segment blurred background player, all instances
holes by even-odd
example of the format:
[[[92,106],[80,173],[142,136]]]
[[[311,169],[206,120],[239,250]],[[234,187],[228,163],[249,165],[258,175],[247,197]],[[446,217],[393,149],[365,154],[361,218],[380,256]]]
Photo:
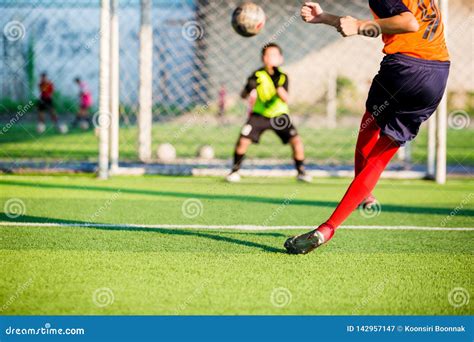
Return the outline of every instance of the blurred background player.
[[[87,129],[92,125],[91,119],[89,116],[90,112],[90,108],[92,107],[93,102],[92,95],[86,83],[77,76],[74,81],[77,85],[79,89],[79,110],[74,121],[72,125],[73,127],[77,127],[78,125],[83,129]]]
[[[221,85],[218,96],[218,118],[220,122],[221,123],[225,123],[226,106],[226,102],[227,92],[225,85]]]
[[[37,129],[38,133],[42,133],[46,130],[45,119],[45,112],[48,112],[53,122],[59,130],[59,125],[58,118],[55,111],[53,100],[54,89],[54,85],[52,81],[48,79],[47,75],[45,72],[40,75],[40,81],[38,85],[39,89],[40,95],[38,103],[38,124]]]
[[[366,105],[366,113],[363,117],[355,152],[355,178],[331,217],[317,229],[306,234],[288,239],[284,245],[290,253],[305,254],[326,243],[333,237],[335,231],[366,198],[370,197],[382,173],[399,148],[416,137],[422,124],[435,112],[444,95],[450,68],[449,56],[444,35],[444,26],[440,11],[434,0],[369,0],[369,4],[374,16],[374,21],[362,21],[348,16],[341,17],[325,13],[318,3],[306,2],[301,11],[302,19],[309,23],[330,25],[334,27],[345,37],[356,35],[375,36],[383,34],[385,56],[381,64],[380,70],[371,87]],[[381,108],[385,109],[372,112],[373,108]]]
[[[256,71],[249,77],[246,85],[240,96],[244,99],[249,99],[253,105],[252,111],[248,120],[242,129],[240,137],[236,145],[234,153],[234,160],[231,172],[226,179],[230,182],[240,182],[240,176],[239,172],[242,162],[249,147],[253,143],[258,144],[261,136],[266,130],[271,129],[278,135],[283,144],[290,144],[293,151],[293,157],[296,169],[298,173],[297,179],[306,182],[311,182],[311,177],[305,173],[304,160],[305,159],[303,142],[292,122],[289,116],[288,95],[289,80],[287,75],[278,68],[282,65],[284,60],[281,47],[274,43],[269,43],[262,50],[262,58],[264,66],[260,69]]]

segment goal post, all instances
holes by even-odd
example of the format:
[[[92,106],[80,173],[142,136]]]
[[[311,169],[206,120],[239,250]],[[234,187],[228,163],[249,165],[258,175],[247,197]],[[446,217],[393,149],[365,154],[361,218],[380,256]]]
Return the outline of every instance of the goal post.
[[[148,162],[151,160],[152,132],[152,95],[153,77],[152,73],[153,69],[153,53],[153,35],[151,19],[152,15],[152,7],[151,0],[141,0],[140,32],[139,34],[140,40],[139,63],[139,102],[138,125],[138,152],[139,160],[143,162]]]
[[[119,104],[120,100],[119,91],[119,31],[118,8],[118,0],[110,0],[111,12],[110,35],[110,111],[111,115],[110,120],[110,167],[111,173],[117,172],[119,165],[119,129],[120,125],[119,121],[120,117],[119,112]]]
[[[109,176],[109,134],[110,112],[110,0],[101,0],[100,23],[100,50],[99,57],[100,61],[99,82],[99,110],[98,117],[96,121],[99,131],[99,154],[98,177],[101,179],[107,179]]]
[[[439,184],[445,184],[447,177],[447,124],[448,108],[447,93],[446,91],[438,108],[437,115],[437,122],[436,126],[437,132],[437,150],[436,161],[437,165],[436,170],[436,182]],[[445,28],[445,38],[448,39],[449,25],[449,0],[440,0],[440,7],[443,15]]]

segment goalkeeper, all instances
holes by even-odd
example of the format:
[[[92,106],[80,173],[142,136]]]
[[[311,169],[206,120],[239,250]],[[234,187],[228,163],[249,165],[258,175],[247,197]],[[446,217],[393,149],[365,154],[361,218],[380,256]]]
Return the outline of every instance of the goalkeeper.
[[[264,46],[262,50],[262,58],[264,66],[251,75],[241,95],[244,100],[249,98],[254,102],[251,114],[247,122],[243,127],[238,141],[235,148],[233,165],[231,173],[225,178],[230,182],[240,182],[240,176],[239,172],[242,162],[249,147],[253,143],[259,144],[261,135],[267,130],[271,129],[278,135],[283,144],[290,144],[292,148],[294,163],[298,174],[297,179],[304,182],[311,182],[311,177],[305,173],[304,160],[305,159],[303,142],[292,122],[289,116],[288,95],[288,76],[279,69],[284,60],[281,47],[274,43],[271,43]]]

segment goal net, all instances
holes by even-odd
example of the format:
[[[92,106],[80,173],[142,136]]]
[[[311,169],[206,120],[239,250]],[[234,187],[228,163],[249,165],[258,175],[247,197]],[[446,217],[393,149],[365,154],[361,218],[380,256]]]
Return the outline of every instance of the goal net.
[[[335,175],[349,175],[352,169],[353,150],[368,91],[383,55],[381,39],[357,37],[344,39],[332,28],[304,24],[299,17],[300,3],[277,0],[254,1],[266,11],[267,23],[261,34],[252,38],[243,38],[234,32],[230,23],[231,14],[240,1],[175,0],[171,1],[151,1],[148,15],[151,19],[151,105],[152,123],[150,138],[151,146],[145,147],[146,162],[168,165],[165,172],[182,172],[182,165],[195,166],[199,174],[220,174],[228,168],[235,143],[247,118],[249,106],[239,95],[249,75],[261,66],[260,49],[269,42],[275,42],[282,46],[285,59],[284,69],[289,76],[291,117],[305,144],[306,158],[311,170],[320,171]],[[62,121],[71,122],[77,109],[77,90],[72,79],[78,75],[88,84],[94,99],[91,117],[98,112],[100,72],[101,2],[82,0],[0,1],[0,26],[3,30],[0,62],[1,120],[5,122],[15,114],[17,106],[25,106],[38,95],[36,82],[39,72],[46,71],[55,84],[57,100],[55,104]],[[474,158],[467,156],[471,134],[470,117],[473,106],[473,86],[472,51],[465,50],[473,40],[472,8],[466,0],[449,0],[449,42],[453,63],[447,101],[448,133],[448,166],[466,169],[474,165]],[[118,149],[121,166],[136,166],[140,161],[139,117],[143,75],[140,71],[140,50],[144,46],[142,38],[143,1],[119,1],[118,13],[119,33],[119,104],[120,124]],[[36,150],[28,152],[27,147],[1,155],[2,159],[60,161],[64,162],[97,161],[97,141],[93,131],[73,131],[64,137],[62,150],[52,143],[49,135],[38,135],[34,132],[35,114],[32,108],[29,114],[22,115],[23,128],[32,133],[39,142]],[[250,147],[245,167],[261,174],[290,170],[291,158],[290,147],[282,145],[272,132],[266,132],[260,144]],[[417,141],[409,145],[392,164],[392,170],[406,170],[406,177],[427,173],[427,168],[434,157],[433,143],[425,125]],[[365,18],[371,17],[366,0],[352,1],[320,1],[325,11]],[[9,143],[19,135],[15,128],[0,137],[3,143]]]

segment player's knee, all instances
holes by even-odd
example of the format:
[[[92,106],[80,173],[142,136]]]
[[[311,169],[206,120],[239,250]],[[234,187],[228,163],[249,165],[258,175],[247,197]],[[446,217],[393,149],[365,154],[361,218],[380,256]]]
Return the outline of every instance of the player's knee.
[[[303,148],[303,144],[302,140],[298,134],[290,139],[290,143],[293,147],[298,148]]]
[[[244,154],[247,150],[250,144],[251,144],[251,140],[246,138],[240,138],[237,143],[236,148],[237,153],[242,154]]]

